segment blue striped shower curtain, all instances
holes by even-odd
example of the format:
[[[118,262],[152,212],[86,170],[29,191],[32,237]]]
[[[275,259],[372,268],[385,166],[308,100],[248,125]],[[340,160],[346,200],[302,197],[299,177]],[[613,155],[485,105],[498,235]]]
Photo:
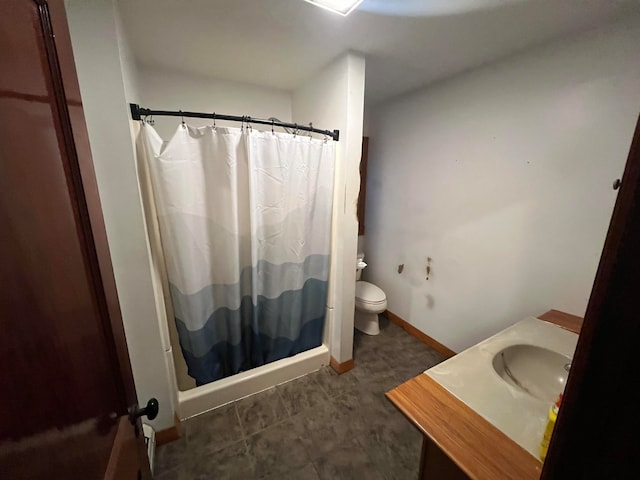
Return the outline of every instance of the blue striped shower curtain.
[[[334,142],[281,133],[261,132],[249,129],[180,126],[168,142],[164,142],[150,125],[143,125],[139,139],[151,179],[175,320],[181,347],[190,375],[201,385],[317,347],[322,343],[328,283],[335,148]]]

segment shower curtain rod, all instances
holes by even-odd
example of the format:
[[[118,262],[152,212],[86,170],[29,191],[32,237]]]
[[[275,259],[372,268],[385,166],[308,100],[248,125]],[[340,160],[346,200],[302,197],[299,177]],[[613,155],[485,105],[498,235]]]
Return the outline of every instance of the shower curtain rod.
[[[222,120],[240,122],[251,124],[258,124],[289,128],[295,131],[303,131],[321,134],[331,137],[335,141],[339,141],[339,130],[325,130],[314,128],[311,123],[307,126],[291,123],[256,118],[248,116],[237,116],[212,113],[203,113],[183,111],[152,110],[132,103],[130,105],[131,115],[133,120],[141,120],[145,116],[169,116],[185,118],[206,118],[214,120]]]

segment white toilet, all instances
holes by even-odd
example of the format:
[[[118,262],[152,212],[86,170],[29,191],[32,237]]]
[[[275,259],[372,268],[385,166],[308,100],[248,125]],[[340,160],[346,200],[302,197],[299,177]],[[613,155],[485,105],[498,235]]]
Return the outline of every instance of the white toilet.
[[[387,305],[385,292],[375,285],[365,281],[361,281],[362,271],[366,266],[363,253],[359,253],[357,257],[356,274],[355,305],[355,328],[364,333],[370,335],[378,335],[380,332],[378,315],[386,310]]]

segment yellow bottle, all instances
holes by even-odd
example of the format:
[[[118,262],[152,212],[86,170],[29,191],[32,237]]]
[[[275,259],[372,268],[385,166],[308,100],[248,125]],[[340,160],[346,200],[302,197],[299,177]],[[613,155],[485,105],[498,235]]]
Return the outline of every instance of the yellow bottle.
[[[540,446],[540,459],[544,462],[547,454],[550,441],[555,425],[559,409],[562,399],[562,393],[558,397],[558,398],[554,404],[550,407],[548,416],[548,420],[542,440]]]

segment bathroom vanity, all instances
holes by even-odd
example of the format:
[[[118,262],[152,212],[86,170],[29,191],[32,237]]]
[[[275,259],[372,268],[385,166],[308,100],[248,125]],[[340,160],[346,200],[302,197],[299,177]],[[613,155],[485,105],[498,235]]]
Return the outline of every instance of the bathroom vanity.
[[[566,380],[563,365],[568,368],[582,323],[582,318],[552,310],[536,318],[527,318],[399,386],[385,395],[424,434],[420,474],[420,479],[488,479],[538,479],[543,465],[536,454],[546,422],[546,412]]]

